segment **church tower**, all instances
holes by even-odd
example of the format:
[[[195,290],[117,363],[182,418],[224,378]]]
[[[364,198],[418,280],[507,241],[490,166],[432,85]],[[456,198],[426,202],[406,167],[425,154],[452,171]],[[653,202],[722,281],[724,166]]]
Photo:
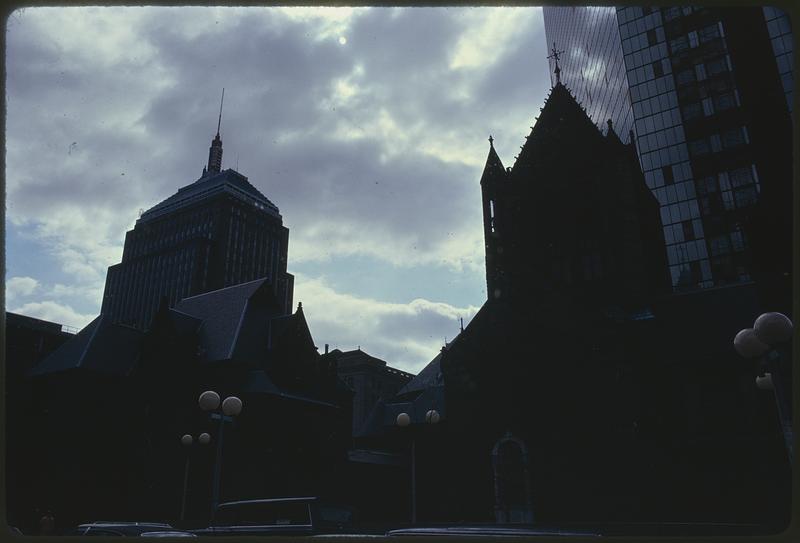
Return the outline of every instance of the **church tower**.
[[[503,248],[500,229],[501,221],[498,215],[498,197],[504,189],[507,181],[507,173],[493,146],[493,138],[489,136],[490,147],[481,181],[482,202],[486,259],[486,270],[487,292],[489,299],[499,297],[504,289],[502,273]]]
[[[605,135],[598,129],[571,93],[560,81],[560,68],[556,62],[555,83],[513,166],[505,170],[490,136],[490,147],[481,181],[486,259],[487,300],[531,302],[556,291],[583,304],[633,311],[648,305],[653,298],[669,291],[669,281],[658,204],[644,182],[632,140],[624,144],[609,121]]]

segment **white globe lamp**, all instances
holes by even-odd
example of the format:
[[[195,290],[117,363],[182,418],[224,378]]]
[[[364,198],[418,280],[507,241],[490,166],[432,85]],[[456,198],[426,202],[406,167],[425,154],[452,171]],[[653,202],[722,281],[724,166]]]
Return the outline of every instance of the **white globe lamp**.
[[[200,396],[198,402],[201,409],[205,411],[211,411],[216,410],[220,403],[220,395],[213,391],[204,391]]]
[[[222,410],[225,416],[236,416],[241,412],[242,408],[242,402],[239,398],[234,396],[230,396],[225,399],[222,403]]]
[[[776,312],[769,312],[761,315],[757,318],[754,324],[754,331],[759,340],[766,344],[771,345],[787,341],[792,338],[793,325],[792,321],[784,314]]]
[[[734,347],[739,354],[746,358],[751,358],[759,356],[766,352],[769,348],[769,346],[761,341],[752,328],[748,328],[740,331],[734,338]]]

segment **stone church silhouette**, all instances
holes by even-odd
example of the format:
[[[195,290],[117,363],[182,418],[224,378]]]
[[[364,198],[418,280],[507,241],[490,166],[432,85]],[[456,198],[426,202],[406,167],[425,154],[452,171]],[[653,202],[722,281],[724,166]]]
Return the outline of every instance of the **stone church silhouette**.
[[[694,296],[671,296],[658,203],[645,184],[631,138],[623,144],[610,122],[603,135],[566,87],[557,80],[513,166],[505,169],[492,140],[481,179],[488,299],[466,328],[396,396],[379,404],[359,438],[363,447],[384,447],[415,456],[417,511],[419,521],[529,523],[719,520],[772,522],[787,515],[788,467],[766,397],[756,395],[748,371],[735,359],[730,338],[756,311],[753,291],[708,292]],[[400,412],[411,415],[411,428],[398,428],[395,421]],[[430,408],[443,414],[435,428],[425,421]],[[772,458],[769,470],[758,464],[758,454]],[[729,482],[722,498],[715,497],[720,480]],[[413,453],[403,451],[403,443],[414,440]]]

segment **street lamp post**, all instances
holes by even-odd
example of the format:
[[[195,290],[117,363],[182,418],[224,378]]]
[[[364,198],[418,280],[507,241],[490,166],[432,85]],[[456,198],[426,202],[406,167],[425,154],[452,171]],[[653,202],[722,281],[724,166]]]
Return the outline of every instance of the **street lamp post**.
[[[411,452],[410,456],[411,470],[411,520],[412,524],[416,524],[417,519],[416,510],[416,456],[415,452],[416,440],[412,433],[411,440]],[[410,426],[411,422],[411,418],[408,413],[402,412],[396,418],[396,425],[403,428]],[[439,422],[440,418],[438,411],[431,409],[426,413],[425,420],[426,424],[435,424]]]
[[[778,414],[790,463],[793,463],[793,435],[791,415],[791,383],[785,367],[791,363],[791,351],[788,344],[793,335],[793,323],[789,318],[780,313],[771,312],[760,315],[756,320],[753,327],[741,330],[734,338],[734,347],[740,355],[746,358],[754,358],[761,357],[761,374],[755,379],[759,389],[770,389],[774,391]]]
[[[187,497],[188,481],[191,453],[188,449],[193,445],[194,439],[189,433],[182,436],[181,441],[182,445],[187,448],[182,498],[180,518],[181,522],[185,519],[186,497]],[[210,441],[210,435],[207,433],[202,433],[198,438],[198,442],[202,445],[207,445]]]
[[[219,491],[222,459],[224,424],[227,422],[232,422],[234,417],[240,413],[242,409],[242,402],[238,397],[232,396],[225,398],[221,405],[222,409],[222,413],[213,412],[220,406],[220,395],[213,391],[206,391],[201,394],[198,401],[199,405],[202,410],[212,412],[210,416],[214,420],[219,420],[216,457],[215,462],[212,492],[211,511],[211,519],[213,520],[215,516],[215,512],[219,501]]]

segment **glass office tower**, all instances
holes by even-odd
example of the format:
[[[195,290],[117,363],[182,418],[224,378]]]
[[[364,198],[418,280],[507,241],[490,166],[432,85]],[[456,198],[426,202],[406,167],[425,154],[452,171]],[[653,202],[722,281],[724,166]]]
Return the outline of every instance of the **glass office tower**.
[[[678,8],[614,7],[547,7],[543,8],[548,47],[564,51],[561,57],[561,79],[585,105],[597,124],[610,117],[622,130],[632,117],[640,160],[647,183],[659,201],[674,290],[688,290],[751,281],[754,263],[749,226],[754,206],[766,184],[772,194],[791,193],[791,121],[792,77],[791,68],[792,34],[788,18],[776,8],[707,8],[686,6]],[[605,67],[624,66],[624,78],[604,80]]]
[[[786,97],[788,108],[792,112],[793,90],[793,75],[792,68],[793,46],[793,39],[790,20],[787,14],[779,9],[767,6],[763,8],[768,30],[776,60],[781,81]]]

